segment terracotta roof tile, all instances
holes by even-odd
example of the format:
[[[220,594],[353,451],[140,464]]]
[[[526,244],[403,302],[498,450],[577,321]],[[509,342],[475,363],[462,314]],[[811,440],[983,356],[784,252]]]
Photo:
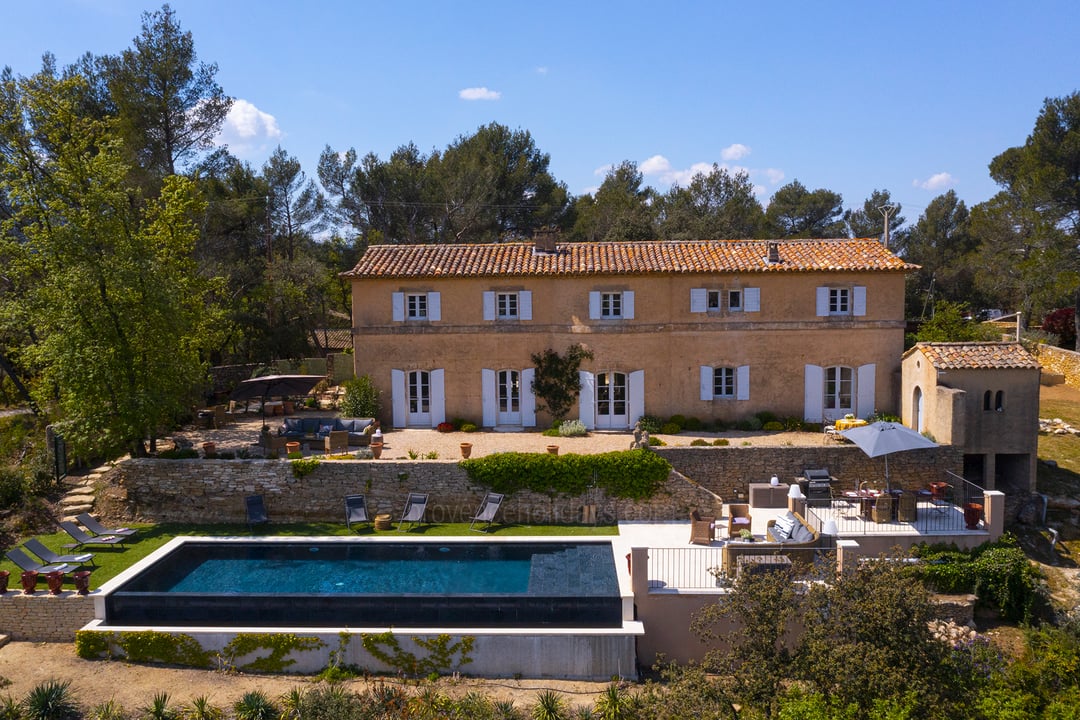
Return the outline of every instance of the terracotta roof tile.
[[[767,262],[768,240],[712,241],[674,241],[571,243],[560,244],[556,253],[535,252],[533,243],[464,244],[456,245],[370,245],[354,268],[342,275],[355,278],[438,278],[447,277],[592,275],[683,274],[729,272],[752,273],[774,273],[820,271],[877,271],[906,272],[918,267],[897,257],[875,239],[776,240],[780,263]]]
[[[905,354],[905,358],[915,351],[921,351],[935,368],[943,370],[956,369],[1040,368],[1036,358],[1016,342],[959,342],[957,343],[918,343]]]

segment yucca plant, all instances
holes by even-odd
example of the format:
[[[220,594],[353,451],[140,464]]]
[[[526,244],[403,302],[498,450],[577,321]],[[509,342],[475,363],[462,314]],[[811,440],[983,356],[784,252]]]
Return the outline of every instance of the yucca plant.
[[[184,720],[221,720],[224,716],[224,710],[212,703],[208,696],[202,695],[194,698],[182,709],[181,714]]]
[[[407,707],[408,699],[406,694],[401,688],[381,683],[371,689],[369,693],[375,709],[385,717],[396,717],[402,714]]]
[[[236,720],[277,720],[279,713],[279,709],[263,692],[257,690],[246,693],[234,703],[233,708]]]
[[[623,720],[629,716],[628,709],[628,696],[623,687],[618,683],[612,682],[603,691],[595,703],[596,715],[599,720]]]
[[[160,692],[155,694],[150,704],[143,707],[140,710],[142,720],[179,720],[179,714],[177,710],[170,706],[170,697],[168,693],[164,692]]]
[[[524,720],[523,712],[516,707],[513,700],[501,700],[494,702],[493,715],[496,720]]]
[[[294,687],[282,695],[279,700],[281,711],[279,715],[279,720],[298,720],[301,716],[301,710],[303,707],[306,694],[305,690],[299,687]]]
[[[70,681],[49,680],[38,685],[29,691],[22,702],[23,716],[29,720],[66,720],[78,718],[79,710],[70,690]]]
[[[13,697],[9,694],[0,699],[0,720],[21,720],[22,716],[22,708],[20,703]]]
[[[568,720],[565,700],[559,693],[549,690],[545,690],[537,695],[537,699],[532,708],[532,716],[533,720]]]
[[[113,699],[98,704],[92,707],[86,715],[87,720],[127,720],[127,715],[121,704]]]

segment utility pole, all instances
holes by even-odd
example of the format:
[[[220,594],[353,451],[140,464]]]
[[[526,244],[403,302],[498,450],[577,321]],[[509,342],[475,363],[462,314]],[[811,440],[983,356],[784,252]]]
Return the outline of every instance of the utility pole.
[[[889,224],[890,216],[897,211],[897,206],[893,205],[882,205],[878,209],[884,217],[885,223],[884,227],[883,244],[887,249],[889,246],[889,236],[890,238]]]

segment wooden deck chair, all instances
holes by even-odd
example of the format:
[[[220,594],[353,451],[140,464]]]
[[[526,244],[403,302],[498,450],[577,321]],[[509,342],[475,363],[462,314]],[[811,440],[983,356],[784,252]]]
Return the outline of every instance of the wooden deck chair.
[[[367,510],[365,495],[349,495],[345,497],[345,508],[347,528],[350,530],[353,523],[362,524],[372,522]]]
[[[399,522],[398,531],[402,531],[406,523],[413,524],[419,524],[424,522],[424,518],[426,511],[426,505],[428,501],[428,495],[423,493],[408,493],[407,500],[401,518]]]
[[[472,520],[468,529],[484,532],[490,527],[496,514],[500,508],[504,495],[496,493],[489,492]],[[474,525],[479,522],[487,523],[484,528],[474,528]]]

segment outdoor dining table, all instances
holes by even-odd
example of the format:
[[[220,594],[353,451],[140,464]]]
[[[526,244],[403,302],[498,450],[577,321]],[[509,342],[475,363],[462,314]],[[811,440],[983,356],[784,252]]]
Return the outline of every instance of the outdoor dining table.
[[[838,431],[842,431],[867,425],[867,421],[859,418],[841,418],[834,422],[835,429]]]

